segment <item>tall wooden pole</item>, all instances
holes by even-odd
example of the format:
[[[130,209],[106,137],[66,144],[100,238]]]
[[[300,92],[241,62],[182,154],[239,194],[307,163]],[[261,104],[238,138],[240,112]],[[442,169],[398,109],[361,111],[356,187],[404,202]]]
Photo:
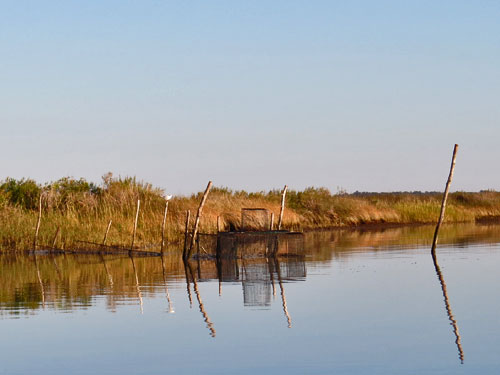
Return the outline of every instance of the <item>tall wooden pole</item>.
[[[162,226],[162,232],[161,249],[162,254],[164,250],[165,240],[165,231],[166,221],[168,209],[168,199],[165,204],[165,208],[163,217]]]
[[[444,219],[446,204],[449,191],[453,176],[456,161],[456,157],[458,149],[458,144],[455,144],[453,152],[450,170],[448,178],[443,196],[440,214],[440,216],[436,227],[432,244],[431,252],[434,253],[436,248],[438,237],[439,230],[442,223]]]
[[[55,250],[56,248],[56,244],[57,238],[59,234],[60,230],[60,226],[58,226],[55,233],[52,244],[52,250]]]
[[[212,181],[209,181],[206,189],[200,202],[200,204],[197,213],[194,225],[193,233],[189,250],[187,257],[188,258],[190,257],[198,232],[200,219],[202,214],[202,211],[210,190],[212,186]]]
[[[270,221],[270,226],[269,230],[272,231],[274,227],[274,214],[275,213],[271,212]]]
[[[282,194],[281,207],[279,219],[278,224],[278,230],[281,230],[282,223],[283,221],[283,217],[285,205],[285,200],[287,189],[288,188],[285,184]]]
[[[105,246],[106,244],[107,238],[110,228],[112,224],[112,220],[109,220],[105,234],[103,240],[102,245]]]
[[[132,251],[134,247],[136,236],[137,226],[139,213],[140,207],[140,200],[137,200],[137,208],[134,223],[133,233],[131,247],[130,251]]]
[[[217,232],[219,233],[221,230],[221,220],[220,216],[217,216]]]
[[[183,256],[184,261],[187,257],[187,251],[189,235],[190,214],[190,209],[186,211],[185,230],[184,243]]]
[[[39,201],[39,205],[38,216],[36,225],[34,238],[33,243],[33,248],[36,252],[37,247],[37,243],[40,225],[41,221],[42,213],[42,193],[40,193]]]

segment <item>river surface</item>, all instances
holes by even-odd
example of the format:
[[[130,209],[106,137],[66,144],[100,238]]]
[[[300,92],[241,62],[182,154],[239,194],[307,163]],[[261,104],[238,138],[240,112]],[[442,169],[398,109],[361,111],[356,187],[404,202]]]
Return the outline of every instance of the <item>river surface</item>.
[[[302,256],[227,260],[218,265],[212,260],[191,261],[186,268],[177,253],[167,253],[164,258],[90,255],[27,256],[4,253],[0,257],[0,374],[10,374],[353,374],[499,374],[500,368],[500,225],[464,225],[443,226],[435,260],[429,251],[434,227],[409,227],[380,230],[349,230],[306,233]]]

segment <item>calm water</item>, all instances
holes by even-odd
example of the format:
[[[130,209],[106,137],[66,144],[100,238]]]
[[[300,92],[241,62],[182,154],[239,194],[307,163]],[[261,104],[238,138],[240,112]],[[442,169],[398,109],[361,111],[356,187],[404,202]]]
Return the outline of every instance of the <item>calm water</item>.
[[[443,227],[435,266],[429,250],[433,227],[398,228],[381,231],[337,231],[306,234],[304,258],[252,259],[226,262],[219,267],[212,261],[193,262],[186,269],[178,256],[169,253],[164,259],[110,256],[30,256],[0,255],[0,374],[160,374],[164,373],[263,374],[498,374],[500,370],[500,307],[499,277],[500,257],[500,225],[460,225]]]

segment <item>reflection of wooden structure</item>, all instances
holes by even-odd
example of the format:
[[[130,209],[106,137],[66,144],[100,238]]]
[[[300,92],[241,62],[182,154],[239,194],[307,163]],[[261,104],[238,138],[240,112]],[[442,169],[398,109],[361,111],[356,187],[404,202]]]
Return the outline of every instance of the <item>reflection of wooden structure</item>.
[[[217,235],[215,253],[216,258],[263,258],[271,256],[294,256],[299,257],[303,255],[304,241],[303,233],[280,231],[261,231],[259,232],[222,232]]]
[[[445,304],[445,308],[447,312],[448,318],[450,320],[456,338],[455,343],[456,343],[461,363],[463,364],[464,360],[464,352],[461,343],[461,339],[459,331],[457,322],[453,315],[449,301],[446,285],[436,257],[435,251],[432,251],[432,256],[435,269],[437,275],[440,282]]]

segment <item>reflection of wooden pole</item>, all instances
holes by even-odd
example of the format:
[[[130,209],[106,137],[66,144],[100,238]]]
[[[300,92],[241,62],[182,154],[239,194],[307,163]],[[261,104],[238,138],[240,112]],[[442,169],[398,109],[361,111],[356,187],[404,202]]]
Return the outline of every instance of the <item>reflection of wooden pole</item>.
[[[105,260],[104,256],[101,251],[100,256],[102,261],[110,284],[111,289],[112,288],[114,284],[112,276],[110,273]]]
[[[188,273],[187,262],[185,261],[183,261],[185,273],[186,281],[186,286],[188,298],[190,305],[190,309],[192,306],[192,297],[191,293],[189,277]]]
[[[40,286],[42,301],[42,307],[45,308],[45,294],[43,282],[41,276],[37,259],[36,253],[35,252],[34,258],[37,274],[38,281]]]
[[[186,211],[185,230],[184,243],[183,256],[184,261],[187,257],[187,249],[189,237],[189,232],[190,214],[190,210],[188,210]]]
[[[266,257],[266,263],[267,261],[270,277],[270,279],[272,284],[273,300],[275,296],[276,298],[276,288],[274,278],[274,272],[272,264],[272,262],[270,262],[270,258],[268,257]]]
[[[173,308],[169,293],[166,275],[166,269],[165,265],[164,256],[162,252],[161,256],[162,272],[164,284],[165,284],[166,296],[168,304],[168,311],[169,313],[173,313],[175,312]]]
[[[279,219],[278,224],[278,230],[281,230],[283,219],[284,210],[285,206],[285,200],[287,189],[288,188],[285,184],[282,194],[281,207]]]
[[[290,316],[288,311],[287,304],[284,287],[282,280],[280,266],[277,257],[274,258],[275,262],[275,266],[278,278],[278,281],[280,288],[282,300],[283,311],[287,320],[288,324],[288,328],[292,328],[292,320]]]
[[[189,258],[191,254],[198,232],[199,224],[202,213],[203,208],[207,198],[210,190],[212,186],[212,181],[209,181],[206,189],[204,193],[198,209],[194,225],[193,234],[191,240],[191,242],[187,256],[187,258]]]
[[[56,259],[53,253],[50,256],[51,258],[57,273],[59,278],[63,277],[62,276],[59,266],[58,267]]]
[[[275,213],[271,212],[270,221],[270,226],[269,230],[272,231],[274,227],[274,214]]]
[[[42,211],[42,193],[40,193],[39,201],[39,205],[38,216],[36,225],[34,239],[33,244],[33,248],[36,252],[37,247],[37,243],[40,225],[41,221]]]
[[[198,287],[197,281],[195,276],[189,263],[187,263],[187,266],[189,270],[193,280],[193,288],[195,292],[199,305],[199,309],[209,330],[212,337],[216,337],[216,331],[213,326],[213,324],[210,319],[204,307]]]
[[[166,222],[168,207],[168,201],[166,201],[165,206],[163,218],[162,225],[162,233],[161,248],[161,252],[165,251],[164,250],[165,236],[165,230]]]
[[[451,323],[456,338],[455,342],[457,346],[460,360],[463,365],[464,359],[464,352],[461,343],[461,339],[459,331],[458,324],[453,315],[449,301],[449,299],[445,282],[439,266],[437,260],[435,252],[432,252],[433,263],[434,263],[436,273],[440,282],[443,296],[448,317]]]
[[[222,295],[222,265],[221,260],[218,256],[215,261],[216,263],[217,272],[218,276],[218,292],[220,298]]]
[[[135,276],[136,288],[139,301],[141,314],[143,314],[143,303],[142,294],[140,288],[137,271],[134,259],[131,255],[130,258],[132,263],[133,269],[133,271]]]
[[[140,205],[140,200],[137,200],[137,208],[134,223],[133,234],[131,246],[130,252],[131,251],[133,250],[136,237],[137,225],[139,215]]]
[[[446,204],[447,199],[451,183],[453,176],[458,148],[458,144],[455,144],[453,152],[450,170],[448,178],[443,196],[441,208],[440,215],[435,231],[432,246],[431,252],[434,253],[436,248],[438,237],[438,233],[441,225],[444,219]]]

